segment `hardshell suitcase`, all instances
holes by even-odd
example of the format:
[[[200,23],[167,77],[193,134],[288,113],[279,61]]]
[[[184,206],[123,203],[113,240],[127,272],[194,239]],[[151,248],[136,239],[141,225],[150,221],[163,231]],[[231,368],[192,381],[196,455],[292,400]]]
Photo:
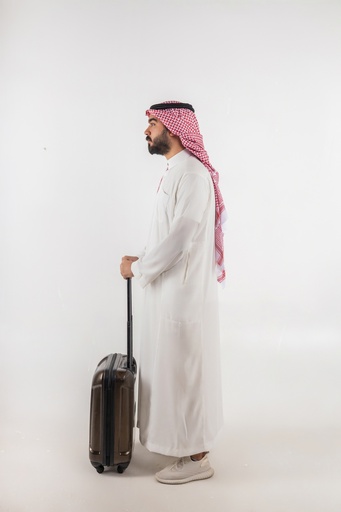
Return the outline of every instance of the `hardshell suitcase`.
[[[132,354],[132,329],[131,280],[127,278],[127,355],[119,354],[111,354],[100,361],[95,371],[92,382],[90,408],[89,457],[91,463],[98,473],[102,473],[105,467],[114,466],[120,474],[128,467],[132,457],[135,408],[134,389],[137,366]]]

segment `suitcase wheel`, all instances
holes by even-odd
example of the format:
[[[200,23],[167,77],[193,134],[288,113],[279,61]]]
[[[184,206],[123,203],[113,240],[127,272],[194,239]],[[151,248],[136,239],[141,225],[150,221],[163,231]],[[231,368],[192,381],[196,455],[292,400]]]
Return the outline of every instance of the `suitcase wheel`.
[[[129,461],[128,463],[118,465],[117,468],[117,472],[121,474],[126,470],[129,465]]]
[[[100,474],[103,473],[104,469],[105,468],[101,465],[100,465],[96,467],[96,471]]]

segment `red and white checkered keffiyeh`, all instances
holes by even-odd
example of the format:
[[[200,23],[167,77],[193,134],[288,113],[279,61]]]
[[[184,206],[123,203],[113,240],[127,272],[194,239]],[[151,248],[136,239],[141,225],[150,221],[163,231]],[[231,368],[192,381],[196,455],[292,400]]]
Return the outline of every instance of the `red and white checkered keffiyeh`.
[[[150,109],[145,112],[148,117],[155,117],[161,121],[169,131],[180,138],[182,145],[203,163],[210,173],[213,182],[215,194],[215,207],[216,211],[215,220],[215,240],[217,273],[217,280],[221,283],[225,280],[223,226],[226,219],[226,212],[223,199],[219,187],[219,174],[210,163],[208,155],[204,147],[203,140],[195,113],[190,105],[184,108],[170,108],[168,104],[179,104],[179,102],[173,101],[168,101],[157,105],[157,109]],[[165,105],[165,109],[161,109],[162,105]]]

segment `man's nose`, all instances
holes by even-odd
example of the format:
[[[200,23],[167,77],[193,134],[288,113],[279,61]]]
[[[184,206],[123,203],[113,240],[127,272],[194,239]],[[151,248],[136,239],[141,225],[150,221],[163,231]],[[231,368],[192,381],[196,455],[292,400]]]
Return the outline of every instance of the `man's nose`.
[[[150,130],[148,126],[144,132],[145,135],[149,135],[150,134]]]

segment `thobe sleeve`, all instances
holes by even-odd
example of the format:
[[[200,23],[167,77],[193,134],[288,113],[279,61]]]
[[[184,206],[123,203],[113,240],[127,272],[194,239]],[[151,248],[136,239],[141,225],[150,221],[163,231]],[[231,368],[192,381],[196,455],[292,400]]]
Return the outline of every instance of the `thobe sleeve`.
[[[139,269],[139,261],[135,261],[137,262],[133,262],[131,266],[131,270],[134,276],[134,277],[138,278],[142,277],[141,276]],[[146,250],[145,248],[136,253],[137,258],[140,260],[144,257]]]
[[[194,173],[190,173],[185,175],[180,182],[176,194],[176,200],[173,218],[168,235],[157,245],[140,259],[132,265],[132,270],[135,276],[140,278],[140,283],[143,288],[153,281],[161,274],[170,269],[180,261],[185,253],[189,248],[196,233],[201,220],[206,210],[211,203],[211,190],[209,182],[205,177]]]

